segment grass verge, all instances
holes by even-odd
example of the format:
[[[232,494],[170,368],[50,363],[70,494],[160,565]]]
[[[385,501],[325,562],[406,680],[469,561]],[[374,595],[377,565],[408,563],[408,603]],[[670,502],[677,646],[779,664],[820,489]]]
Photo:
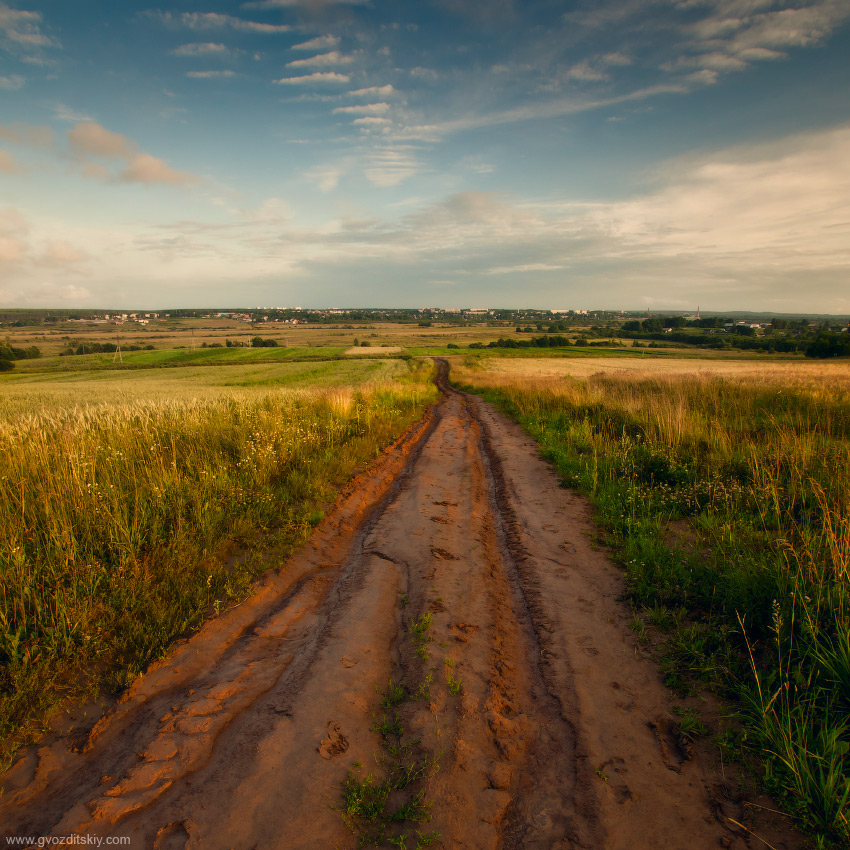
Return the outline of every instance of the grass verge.
[[[278,391],[255,397],[108,405],[92,409],[36,413],[0,423],[0,524],[4,539],[0,559],[0,759],[7,764],[18,746],[38,735],[52,709],[66,699],[125,687],[153,660],[163,655],[172,639],[197,627],[208,613],[248,593],[252,579],[269,565],[260,558],[229,558],[235,546],[271,545],[281,554],[305,538],[322,516],[321,505],[333,499],[338,486],[419,418],[436,391],[426,382],[428,368],[415,368],[393,384],[374,385],[363,390]]]
[[[757,755],[764,784],[823,846],[845,847],[850,840],[850,472],[850,391],[826,380],[736,379],[704,376],[597,375],[584,380],[523,381],[520,377],[498,379],[461,367],[456,380],[498,405],[526,429],[568,485],[589,495],[606,536],[625,568],[631,601],[643,620],[652,621],[668,633],[662,669],[669,687],[686,693],[696,686],[712,688],[734,704],[746,722],[739,743],[747,753]]]

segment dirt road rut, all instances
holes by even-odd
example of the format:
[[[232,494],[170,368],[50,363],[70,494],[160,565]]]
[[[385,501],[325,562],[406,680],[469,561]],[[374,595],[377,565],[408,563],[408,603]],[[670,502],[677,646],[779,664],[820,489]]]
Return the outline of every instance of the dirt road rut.
[[[211,622],[152,669],[83,737],[64,739],[26,754],[5,778],[0,808],[0,832],[33,836],[129,836],[135,848],[229,850],[355,847],[357,839],[343,821],[343,785],[350,771],[356,786],[371,772],[374,783],[406,759],[410,785],[393,793],[421,815],[430,802],[430,822],[391,824],[389,836],[439,833],[431,846],[447,848],[716,848],[740,841],[724,814],[716,774],[697,760],[684,760],[655,665],[636,653],[621,602],[622,576],[592,544],[587,506],[561,487],[526,435],[478,399],[455,392],[446,383],[447,364],[438,363],[443,400],[342,497],[303,551],[266,578],[251,598]]]

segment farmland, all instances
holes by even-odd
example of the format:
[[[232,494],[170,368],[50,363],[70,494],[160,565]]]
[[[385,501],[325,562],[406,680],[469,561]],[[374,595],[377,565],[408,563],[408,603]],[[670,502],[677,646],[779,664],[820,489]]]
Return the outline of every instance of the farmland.
[[[709,685],[739,707],[747,724],[725,741],[767,760],[767,783],[817,833],[841,841],[850,840],[850,765],[846,719],[850,704],[850,522],[850,368],[845,363],[828,365],[679,362],[527,361],[469,358],[454,369],[455,380],[494,401],[527,429],[566,482],[591,496],[601,523],[625,570],[639,636],[652,624],[666,633],[662,665],[668,685],[684,694]]]
[[[35,835],[72,816],[64,803],[78,793],[92,814],[74,828],[105,835],[119,822],[145,843],[159,842],[162,823],[184,823],[168,807],[198,813],[188,779],[197,773],[207,804],[261,794],[270,824],[281,814],[266,790],[272,765],[246,753],[273,753],[306,778],[297,795],[286,774],[273,781],[293,829],[315,830],[317,846],[406,846],[461,842],[490,847],[524,830],[551,847],[569,827],[591,844],[631,848],[635,822],[661,843],[686,830],[710,845],[751,828],[779,848],[802,846],[784,822],[760,820],[728,787],[727,764],[742,763],[823,846],[848,840],[848,591],[850,444],[850,368],[844,360],[818,363],[795,356],[622,345],[481,350],[505,334],[501,327],[422,327],[400,323],[246,329],[226,320],[185,319],[120,330],[121,351],[100,349],[116,332],[101,325],[11,329],[10,344],[41,349],[0,377],[0,500],[3,640],[0,719],[11,806],[0,815]],[[722,786],[730,816],[704,828],[706,800],[690,789]],[[217,827],[196,818],[191,829],[215,844]],[[259,820],[251,840],[267,844],[277,832]],[[448,354],[453,389],[429,357]],[[234,845],[246,839],[234,821],[219,838]],[[99,693],[102,706],[84,718],[74,710]],[[590,498],[595,524],[582,506],[558,482]],[[521,424],[534,445],[476,394]],[[229,785],[218,778],[222,759],[235,768]],[[667,815],[657,816],[656,794],[668,801]]]

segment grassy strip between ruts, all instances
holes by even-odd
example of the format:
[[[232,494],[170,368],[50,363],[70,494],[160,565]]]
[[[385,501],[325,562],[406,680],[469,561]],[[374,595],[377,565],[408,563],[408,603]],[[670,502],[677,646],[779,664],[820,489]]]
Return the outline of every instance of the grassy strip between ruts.
[[[418,418],[437,392],[427,380],[429,367],[414,365],[408,374],[391,383],[354,389],[272,391],[247,398],[227,397],[182,402],[130,403],[62,412],[37,413],[0,424],[0,524],[4,540],[0,560],[0,754],[6,763],[18,745],[34,736],[52,708],[67,697],[126,686],[179,635],[198,626],[208,611],[248,592],[252,578],[269,565],[260,558],[229,558],[235,545],[273,548],[279,555],[306,537],[321,517],[320,505],[334,497],[334,490]]]
[[[739,380],[707,376],[598,375],[581,382],[571,378],[540,381],[482,373],[471,362],[453,376],[458,383],[494,402],[528,431],[568,485],[590,495],[602,526],[626,570],[630,599],[644,620],[649,619],[668,632],[663,669],[668,684],[677,690],[711,687],[737,706],[744,723],[742,733],[728,733],[724,743],[757,760],[766,786],[815,837],[819,846],[846,846],[850,838],[850,514],[850,392],[827,381]]]

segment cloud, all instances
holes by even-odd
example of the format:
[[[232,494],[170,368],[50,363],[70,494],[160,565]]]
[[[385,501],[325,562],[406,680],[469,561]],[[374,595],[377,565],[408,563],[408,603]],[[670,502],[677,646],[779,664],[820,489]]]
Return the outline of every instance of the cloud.
[[[386,114],[390,109],[390,105],[384,102],[357,105],[338,107],[333,110],[333,114],[381,115]]]
[[[305,176],[310,180],[316,183],[318,188],[323,194],[331,191],[337,187],[340,179],[344,175],[344,170],[339,167],[327,167],[308,172]]]
[[[55,134],[52,128],[46,125],[31,125],[19,122],[9,125],[0,124],[0,139],[16,144],[24,145],[28,147],[49,148],[54,144]]]
[[[494,267],[486,270],[482,273],[490,275],[496,275],[520,273],[525,273],[535,271],[542,271],[544,272],[562,270],[567,267],[563,265],[555,265],[543,263],[531,263],[518,265]]]
[[[5,43],[8,49],[19,51],[30,51],[48,47],[60,47],[59,41],[43,33],[40,26],[44,16],[39,12],[14,9],[10,7],[5,3],[0,2],[0,43]]]
[[[385,126],[391,124],[390,119],[368,116],[355,119],[352,123],[355,125],[366,126]]]
[[[66,240],[48,241],[43,250],[34,260],[35,264],[41,266],[67,269],[75,267],[88,261],[91,257],[88,253],[77,248]]]
[[[10,75],[8,76],[0,76],[0,90],[19,90],[25,85],[25,78],[20,75]]]
[[[169,28],[178,28],[183,27],[198,31],[221,29],[231,29],[236,31],[263,34],[276,34],[288,32],[292,29],[290,25],[276,25],[250,21],[224,14],[212,13],[185,12],[180,14],[160,11],[143,12],[145,16],[154,18]]]
[[[23,173],[26,169],[20,165],[12,154],[0,149],[0,173],[11,174],[16,174]]]
[[[119,174],[119,179],[128,182],[136,182],[146,184],[154,183],[176,185],[197,183],[198,178],[191,174],[175,170],[161,159],[145,153],[140,153],[131,157],[126,166]]]
[[[80,163],[82,176],[106,181],[111,179],[123,182],[134,182],[148,184],[185,185],[199,181],[195,175],[175,170],[164,161],[147,153],[139,151],[136,143],[124,135],[108,130],[95,122],[80,122],[66,133],[72,154]],[[91,161],[92,157],[110,160],[123,160],[123,167],[114,177],[104,163]]]
[[[422,67],[414,67],[409,70],[410,75],[416,78],[426,80],[433,81],[439,79],[439,73],[433,69]]]
[[[232,51],[225,44],[206,42],[208,43],[191,43],[185,44],[171,51],[173,55],[184,57],[225,57],[231,54]]]
[[[236,76],[235,72],[231,70],[211,70],[209,71],[192,71],[186,72],[186,76],[190,78],[201,79],[224,78],[230,78]]]
[[[298,44],[293,45],[290,49],[295,50],[323,50],[336,48],[340,43],[340,38],[332,35],[323,35]]]
[[[93,120],[88,114],[77,110],[64,104],[59,103],[54,106],[53,109],[56,120],[74,123],[81,122],[85,122]]]
[[[242,4],[242,8],[258,10],[265,10],[283,8],[302,8],[310,10],[320,9],[326,6],[335,5],[350,5],[355,6],[364,5],[366,6],[371,5],[371,0],[251,0]]]
[[[366,96],[371,97],[375,96],[382,97],[391,97],[399,94],[395,88],[390,84],[380,86],[375,86],[354,90],[347,93],[347,96],[353,97]]]
[[[304,59],[293,60],[287,63],[286,67],[318,67],[351,64],[354,60],[354,56],[342,54],[338,51],[332,51],[327,53],[317,55]]]
[[[126,158],[136,153],[136,145],[125,136],[108,130],[95,122],[82,122],[75,125],[67,134],[71,149],[75,155],[83,158],[89,156]]]
[[[274,81],[275,83],[283,85],[301,85],[315,83],[346,83],[350,81],[350,76],[334,72],[317,72],[311,74],[292,77],[285,77]]]
[[[398,185],[411,177],[420,170],[421,164],[415,156],[415,149],[410,146],[396,145],[392,147],[380,147],[369,152],[364,172],[368,181],[379,188],[389,188]]]

